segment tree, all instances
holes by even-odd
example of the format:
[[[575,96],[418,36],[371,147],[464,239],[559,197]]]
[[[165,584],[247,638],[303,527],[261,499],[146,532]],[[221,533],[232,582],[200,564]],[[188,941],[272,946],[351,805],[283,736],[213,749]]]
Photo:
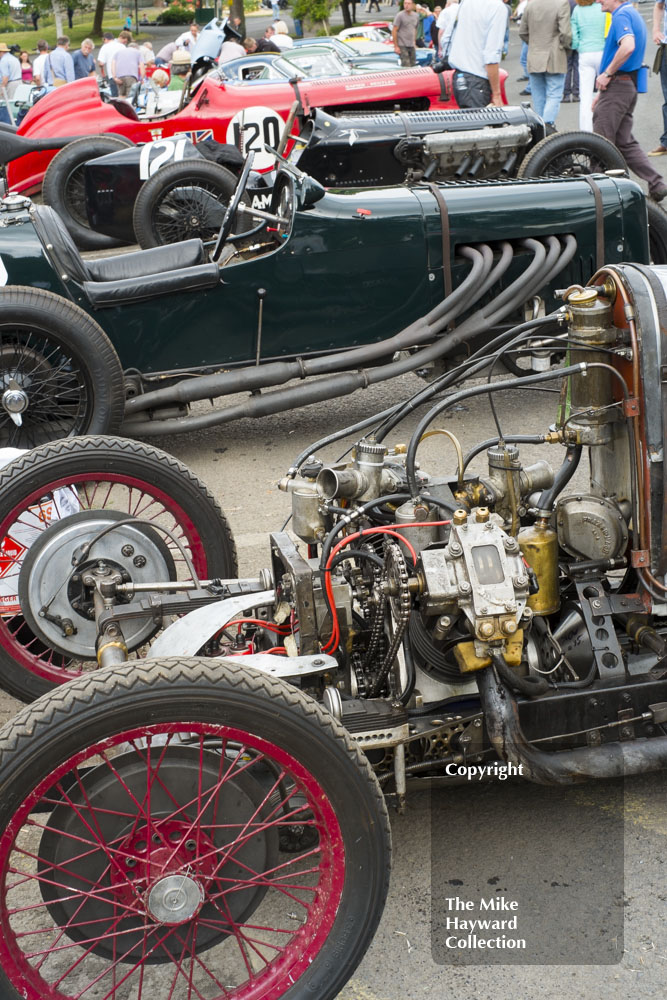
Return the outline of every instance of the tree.
[[[352,27],[356,20],[356,0],[341,0],[340,5],[343,17],[343,23],[345,28],[349,28]]]
[[[295,0],[292,10],[292,14],[293,18],[300,19],[308,25],[314,27],[319,23],[323,25],[328,34],[328,19],[333,8],[337,6],[338,0]]]
[[[103,29],[103,19],[105,8],[105,0],[96,0],[95,11],[92,30],[93,37],[101,37]]]

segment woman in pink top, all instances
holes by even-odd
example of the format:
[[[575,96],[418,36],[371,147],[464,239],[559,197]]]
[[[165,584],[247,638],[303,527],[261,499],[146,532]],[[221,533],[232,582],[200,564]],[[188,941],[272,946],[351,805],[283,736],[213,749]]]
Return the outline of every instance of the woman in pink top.
[[[22,82],[31,83],[33,80],[33,73],[32,66],[30,62],[28,51],[22,51],[20,54],[21,76]]]

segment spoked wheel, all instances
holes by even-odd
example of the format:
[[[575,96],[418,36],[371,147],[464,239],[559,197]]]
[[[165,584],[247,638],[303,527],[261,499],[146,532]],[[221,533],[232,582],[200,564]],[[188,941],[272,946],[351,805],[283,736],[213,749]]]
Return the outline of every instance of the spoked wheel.
[[[128,580],[149,582],[191,578],[189,562],[200,579],[236,576],[236,554],[229,526],[207,488],[181,463],[152,447],[121,439],[88,437],[70,439],[35,449],[5,468],[0,479],[0,687],[28,702],[58,685],[95,668],[93,613],[79,580],[72,580],[72,552],[121,518],[139,518],[142,524],[113,527],[90,551],[91,560],[104,559]],[[155,631],[147,620],[131,628],[133,657],[145,655],[144,644]],[[67,636],[66,621],[77,631]]]
[[[172,164],[161,168],[142,186],[135,203],[133,220],[136,238],[142,248],[159,246],[198,237],[204,242],[216,239],[231,196],[235,191],[237,180],[233,173],[221,165],[204,160],[189,159],[185,162]],[[250,222],[246,225],[240,220],[241,230],[250,228]]]
[[[43,184],[43,197],[46,204],[52,206],[59,214],[78,247],[85,250],[107,249],[121,245],[121,241],[91,229],[86,210],[85,162],[134,145],[132,141],[119,135],[100,135],[87,137],[72,141],[56,154],[47,168]]]
[[[517,173],[518,178],[526,178],[572,176],[582,176],[614,169],[627,170],[625,159],[616,146],[598,134],[579,131],[556,132],[542,140],[533,147],[523,160]]]
[[[93,996],[113,1000],[280,1000],[333,1000],[369,946],[382,911],[388,883],[389,836],[385,805],[369,764],[344,731],[316,703],[294,688],[231,661],[192,660],[142,661],[131,672],[102,671],[21,712],[0,734],[0,781],[5,792],[0,803],[0,985],[3,998],[65,1000]],[[298,821],[313,834],[303,846],[283,850],[280,831]]]
[[[11,287],[0,290],[0,447],[31,448],[51,440],[77,434],[118,432],[122,421],[124,408],[123,374],[117,354],[103,330],[78,306],[49,292],[33,288]]]

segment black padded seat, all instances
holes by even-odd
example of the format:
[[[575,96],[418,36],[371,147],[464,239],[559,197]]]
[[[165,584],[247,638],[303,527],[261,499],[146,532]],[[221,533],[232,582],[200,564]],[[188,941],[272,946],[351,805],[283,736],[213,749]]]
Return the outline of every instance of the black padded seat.
[[[207,263],[207,255],[201,239],[192,239],[186,241],[136,252],[123,254],[84,262],[87,267],[89,279],[96,281],[115,281],[156,274],[166,271],[172,271],[197,265]]]
[[[73,280],[81,285],[93,306],[98,307],[145,299],[160,295],[215,287],[221,278],[218,263],[208,263],[202,240],[195,239],[142,251],[93,260],[84,260],[57,213],[50,206],[34,206],[32,217],[36,231],[62,280]]]

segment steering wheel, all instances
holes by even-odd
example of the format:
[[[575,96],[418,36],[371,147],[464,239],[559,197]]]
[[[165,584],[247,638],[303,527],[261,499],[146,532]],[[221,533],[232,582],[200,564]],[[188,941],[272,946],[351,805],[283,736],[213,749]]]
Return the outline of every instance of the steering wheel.
[[[211,261],[217,261],[230,234],[234,218],[238,209],[247,185],[249,176],[254,160],[255,155],[254,151],[249,151],[243,169],[224,215],[214,249],[211,255]]]

